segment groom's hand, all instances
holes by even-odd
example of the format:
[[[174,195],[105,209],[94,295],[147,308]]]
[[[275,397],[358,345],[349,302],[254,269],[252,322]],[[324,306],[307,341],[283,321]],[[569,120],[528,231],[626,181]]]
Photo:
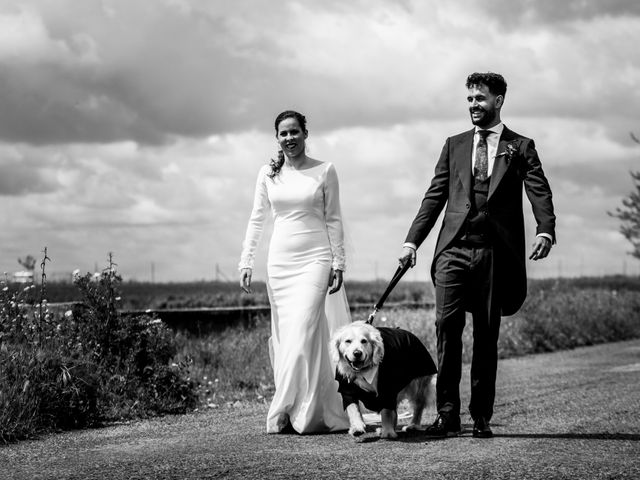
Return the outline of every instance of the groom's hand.
[[[416,250],[408,246],[404,246],[401,255],[399,259],[400,264],[404,266],[407,261],[412,269],[416,264],[416,260],[417,256],[416,254]]]
[[[532,252],[528,259],[533,260],[539,260],[547,257],[551,249],[552,244],[550,240],[543,236],[537,236],[534,243],[532,247]]]
[[[343,273],[341,270],[337,270],[331,269],[328,287],[332,287],[328,294],[332,294],[336,292],[341,288],[343,281]]]

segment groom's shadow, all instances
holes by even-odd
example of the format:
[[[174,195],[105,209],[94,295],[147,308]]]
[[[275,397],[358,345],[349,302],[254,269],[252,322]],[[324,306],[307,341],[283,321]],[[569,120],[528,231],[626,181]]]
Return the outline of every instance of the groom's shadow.
[[[640,441],[640,434],[632,433],[616,433],[604,432],[582,433],[535,433],[517,432],[515,433],[494,433],[493,438],[534,439],[557,439],[580,440],[607,440],[630,441]],[[382,441],[392,441],[408,443],[421,443],[444,440],[446,438],[438,438],[430,437],[422,430],[398,431],[398,438],[393,440],[381,439],[376,431],[379,425],[367,425],[365,434],[356,438],[356,443],[368,443]],[[472,424],[462,424],[462,431],[458,437],[472,437]]]
[[[640,441],[640,434],[628,433],[611,433],[607,432],[587,433],[568,433],[506,433],[494,434],[494,438],[498,438],[549,439],[564,439],[587,440],[611,440],[634,441]]]

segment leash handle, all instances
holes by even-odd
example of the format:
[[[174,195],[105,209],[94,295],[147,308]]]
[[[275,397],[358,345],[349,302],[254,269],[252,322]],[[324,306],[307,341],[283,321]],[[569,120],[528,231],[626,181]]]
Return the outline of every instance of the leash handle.
[[[366,323],[372,324],[374,318],[378,310],[382,308],[387,298],[396,285],[410,267],[410,262],[408,261],[403,264],[399,265],[396,271],[383,294],[382,295],[374,306],[374,311],[370,315]]]

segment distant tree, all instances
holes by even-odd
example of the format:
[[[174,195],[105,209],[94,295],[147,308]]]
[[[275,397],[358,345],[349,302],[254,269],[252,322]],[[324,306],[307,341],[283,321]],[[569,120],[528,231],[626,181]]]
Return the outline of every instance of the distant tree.
[[[640,259],[640,171],[631,171],[630,173],[634,186],[634,190],[626,197],[622,201],[622,207],[617,207],[614,212],[608,212],[611,216],[616,217],[621,220],[620,231],[623,235],[633,246],[633,251],[629,252],[635,258]],[[631,139],[640,145],[640,139],[631,133]]]
[[[28,255],[23,259],[18,258],[18,262],[27,270],[32,272],[35,268],[36,262],[35,256],[34,258],[32,255]]]

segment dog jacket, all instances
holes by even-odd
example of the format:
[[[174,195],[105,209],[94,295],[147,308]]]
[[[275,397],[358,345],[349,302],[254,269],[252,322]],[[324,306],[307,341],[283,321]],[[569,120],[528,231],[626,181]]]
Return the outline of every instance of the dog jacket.
[[[336,379],[339,384],[338,390],[342,396],[344,409],[350,404],[361,401],[366,408],[373,411],[379,412],[383,409],[390,409],[395,410],[397,406],[397,394],[413,380],[420,377],[435,374],[437,370],[432,358],[423,343],[411,332],[398,328],[378,327],[384,346],[384,356],[378,368],[377,393],[366,391],[336,372]]]

